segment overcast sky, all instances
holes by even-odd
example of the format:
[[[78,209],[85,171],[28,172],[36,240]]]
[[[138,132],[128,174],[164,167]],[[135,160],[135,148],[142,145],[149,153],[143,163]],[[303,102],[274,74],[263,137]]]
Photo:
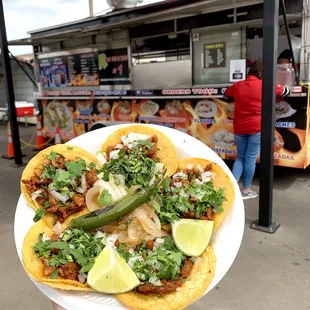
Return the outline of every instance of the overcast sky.
[[[24,38],[30,36],[26,33],[29,31],[64,23],[85,18],[89,15],[89,4],[88,0],[7,0],[3,0],[4,4],[6,27],[8,40]],[[15,47],[11,46],[10,49],[12,53],[16,55],[21,54],[32,53],[32,47],[22,46],[24,47]],[[109,8],[105,0],[94,0],[94,12],[97,13]],[[143,5],[148,4],[161,1],[162,0],[144,0]]]

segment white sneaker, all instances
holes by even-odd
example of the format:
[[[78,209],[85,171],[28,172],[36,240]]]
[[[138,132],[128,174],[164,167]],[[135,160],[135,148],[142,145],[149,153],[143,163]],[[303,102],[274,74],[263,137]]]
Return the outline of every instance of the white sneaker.
[[[249,192],[245,192],[241,190],[241,192],[243,200],[252,199],[257,197],[258,196],[257,192],[250,190]]]

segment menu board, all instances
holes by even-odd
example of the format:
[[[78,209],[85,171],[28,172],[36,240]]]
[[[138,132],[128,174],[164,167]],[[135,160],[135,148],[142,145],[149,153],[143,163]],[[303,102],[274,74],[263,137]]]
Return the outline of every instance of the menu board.
[[[91,53],[78,54],[67,56],[67,60],[68,72],[69,77],[68,86],[99,86],[98,62],[98,52],[89,52]]]
[[[128,55],[127,48],[123,48],[121,49],[117,49],[101,51],[98,56],[99,73],[100,85],[115,85],[130,84],[129,77],[129,72]]]
[[[204,47],[204,68],[208,69],[211,68],[222,68],[226,66],[226,44],[225,42],[221,42],[219,43],[205,44]]]
[[[67,87],[68,85],[67,70],[66,61],[65,57],[59,56],[61,57],[48,58],[39,60],[40,82],[41,82],[44,88],[57,87]]]

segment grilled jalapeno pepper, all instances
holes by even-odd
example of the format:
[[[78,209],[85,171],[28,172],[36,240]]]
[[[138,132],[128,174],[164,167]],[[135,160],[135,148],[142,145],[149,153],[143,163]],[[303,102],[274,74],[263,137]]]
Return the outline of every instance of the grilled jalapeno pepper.
[[[72,228],[81,228],[86,231],[98,228],[113,222],[123,217],[150,200],[153,191],[155,186],[161,181],[166,172],[166,170],[162,176],[155,185],[151,188],[138,188],[133,192],[126,195],[117,201],[101,209],[96,210],[88,214],[79,217],[71,221],[70,226]]]

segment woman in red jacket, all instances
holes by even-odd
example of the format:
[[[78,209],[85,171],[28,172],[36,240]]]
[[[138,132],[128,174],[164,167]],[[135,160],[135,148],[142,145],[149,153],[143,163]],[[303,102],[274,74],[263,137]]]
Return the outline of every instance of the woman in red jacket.
[[[243,174],[243,185],[241,189],[243,199],[257,198],[257,193],[251,190],[251,186],[255,171],[256,161],[260,152],[261,130],[262,91],[262,64],[260,60],[253,63],[249,71],[247,80],[235,83],[225,91],[225,96],[228,98],[233,98],[235,103],[234,128],[235,139],[238,153],[237,158],[233,166],[233,174],[238,182]],[[283,97],[289,94],[289,89],[286,87],[278,84],[276,88],[276,93],[278,97]]]

